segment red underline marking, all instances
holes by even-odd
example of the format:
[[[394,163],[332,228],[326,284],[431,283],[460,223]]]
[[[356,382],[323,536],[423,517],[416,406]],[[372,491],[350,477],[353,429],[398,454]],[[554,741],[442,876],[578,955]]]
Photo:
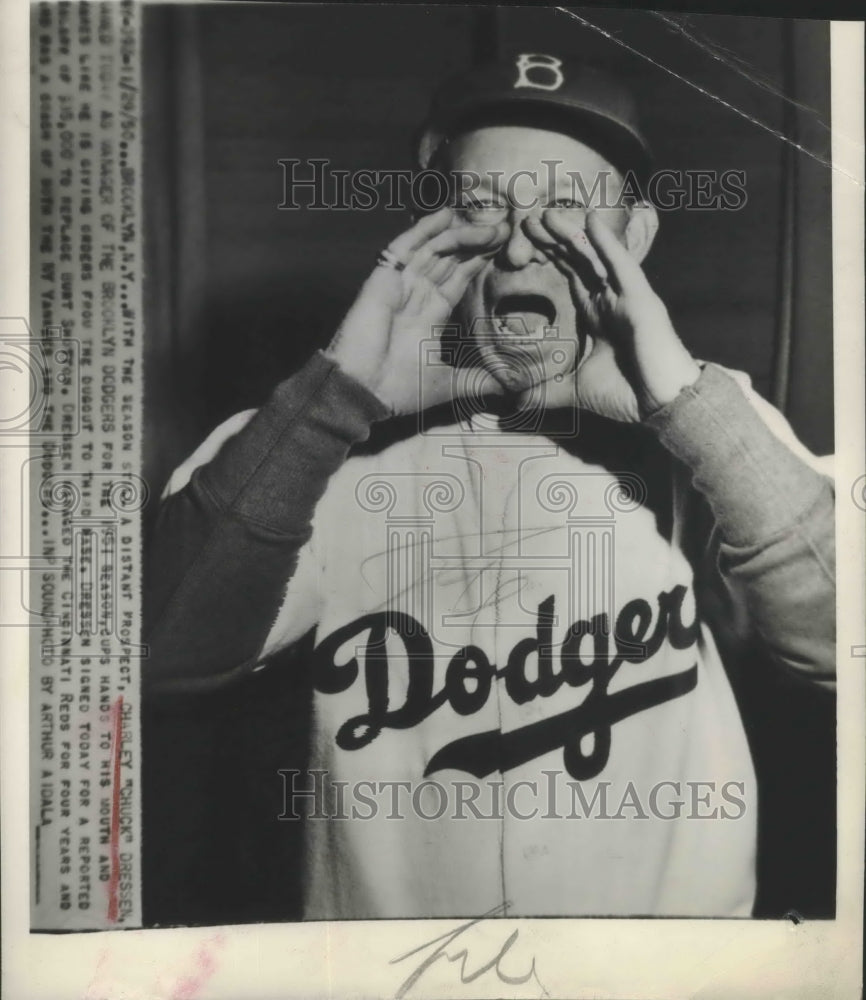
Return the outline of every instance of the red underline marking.
[[[108,921],[115,924],[118,917],[118,892],[120,869],[119,846],[120,767],[123,696],[119,695],[110,708],[111,730],[112,784],[109,844],[110,860],[110,873],[108,887]]]

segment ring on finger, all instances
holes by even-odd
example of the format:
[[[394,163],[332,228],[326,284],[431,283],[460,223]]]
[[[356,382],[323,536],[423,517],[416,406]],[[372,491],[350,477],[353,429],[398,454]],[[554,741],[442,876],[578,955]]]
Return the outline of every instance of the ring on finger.
[[[399,272],[405,270],[406,264],[402,261],[389,249],[385,248],[379,252],[376,262],[377,266],[386,267],[393,269]]]
[[[610,285],[606,276],[603,276],[594,271],[594,280],[595,287],[592,294],[606,294],[610,289]]]

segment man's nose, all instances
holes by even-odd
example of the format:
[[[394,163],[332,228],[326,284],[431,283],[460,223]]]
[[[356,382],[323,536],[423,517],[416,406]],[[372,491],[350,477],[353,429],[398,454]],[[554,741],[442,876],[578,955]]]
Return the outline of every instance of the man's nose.
[[[500,252],[502,263],[510,269],[521,269],[532,263],[542,264],[547,263],[547,258],[542,251],[526,234],[525,225],[530,213],[529,211],[512,209],[509,221],[510,229],[510,234],[504,243]]]

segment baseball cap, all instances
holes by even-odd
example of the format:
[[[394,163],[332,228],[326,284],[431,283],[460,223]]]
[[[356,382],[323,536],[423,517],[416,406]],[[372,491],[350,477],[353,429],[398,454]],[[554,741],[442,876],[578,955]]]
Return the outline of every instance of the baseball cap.
[[[416,156],[422,168],[429,167],[445,143],[458,134],[471,128],[496,124],[520,124],[564,132],[591,146],[621,171],[632,170],[639,179],[647,177],[651,164],[651,150],[639,127],[636,103],[630,91],[620,80],[599,68],[573,57],[538,52],[517,54],[507,59],[481,65],[445,81],[435,93],[429,115],[416,140]]]

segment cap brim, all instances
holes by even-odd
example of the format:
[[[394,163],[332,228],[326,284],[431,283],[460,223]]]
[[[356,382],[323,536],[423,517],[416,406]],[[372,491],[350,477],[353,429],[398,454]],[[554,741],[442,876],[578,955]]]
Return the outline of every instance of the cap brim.
[[[506,98],[501,95],[480,95],[475,99],[464,102],[445,118],[441,117],[427,122],[416,139],[415,150],[420,167],[427,169],[444,142],[471,128],[497,124],[520,124],[559,131],[584,142],[606,157],[620,172],[633,171],[637,177],[646,176],[651,166],[651,153],[645,140],[628,123],[571,98],[567,101],[558,101],[548,96],[542,98],[529,91],[512,91]]]

